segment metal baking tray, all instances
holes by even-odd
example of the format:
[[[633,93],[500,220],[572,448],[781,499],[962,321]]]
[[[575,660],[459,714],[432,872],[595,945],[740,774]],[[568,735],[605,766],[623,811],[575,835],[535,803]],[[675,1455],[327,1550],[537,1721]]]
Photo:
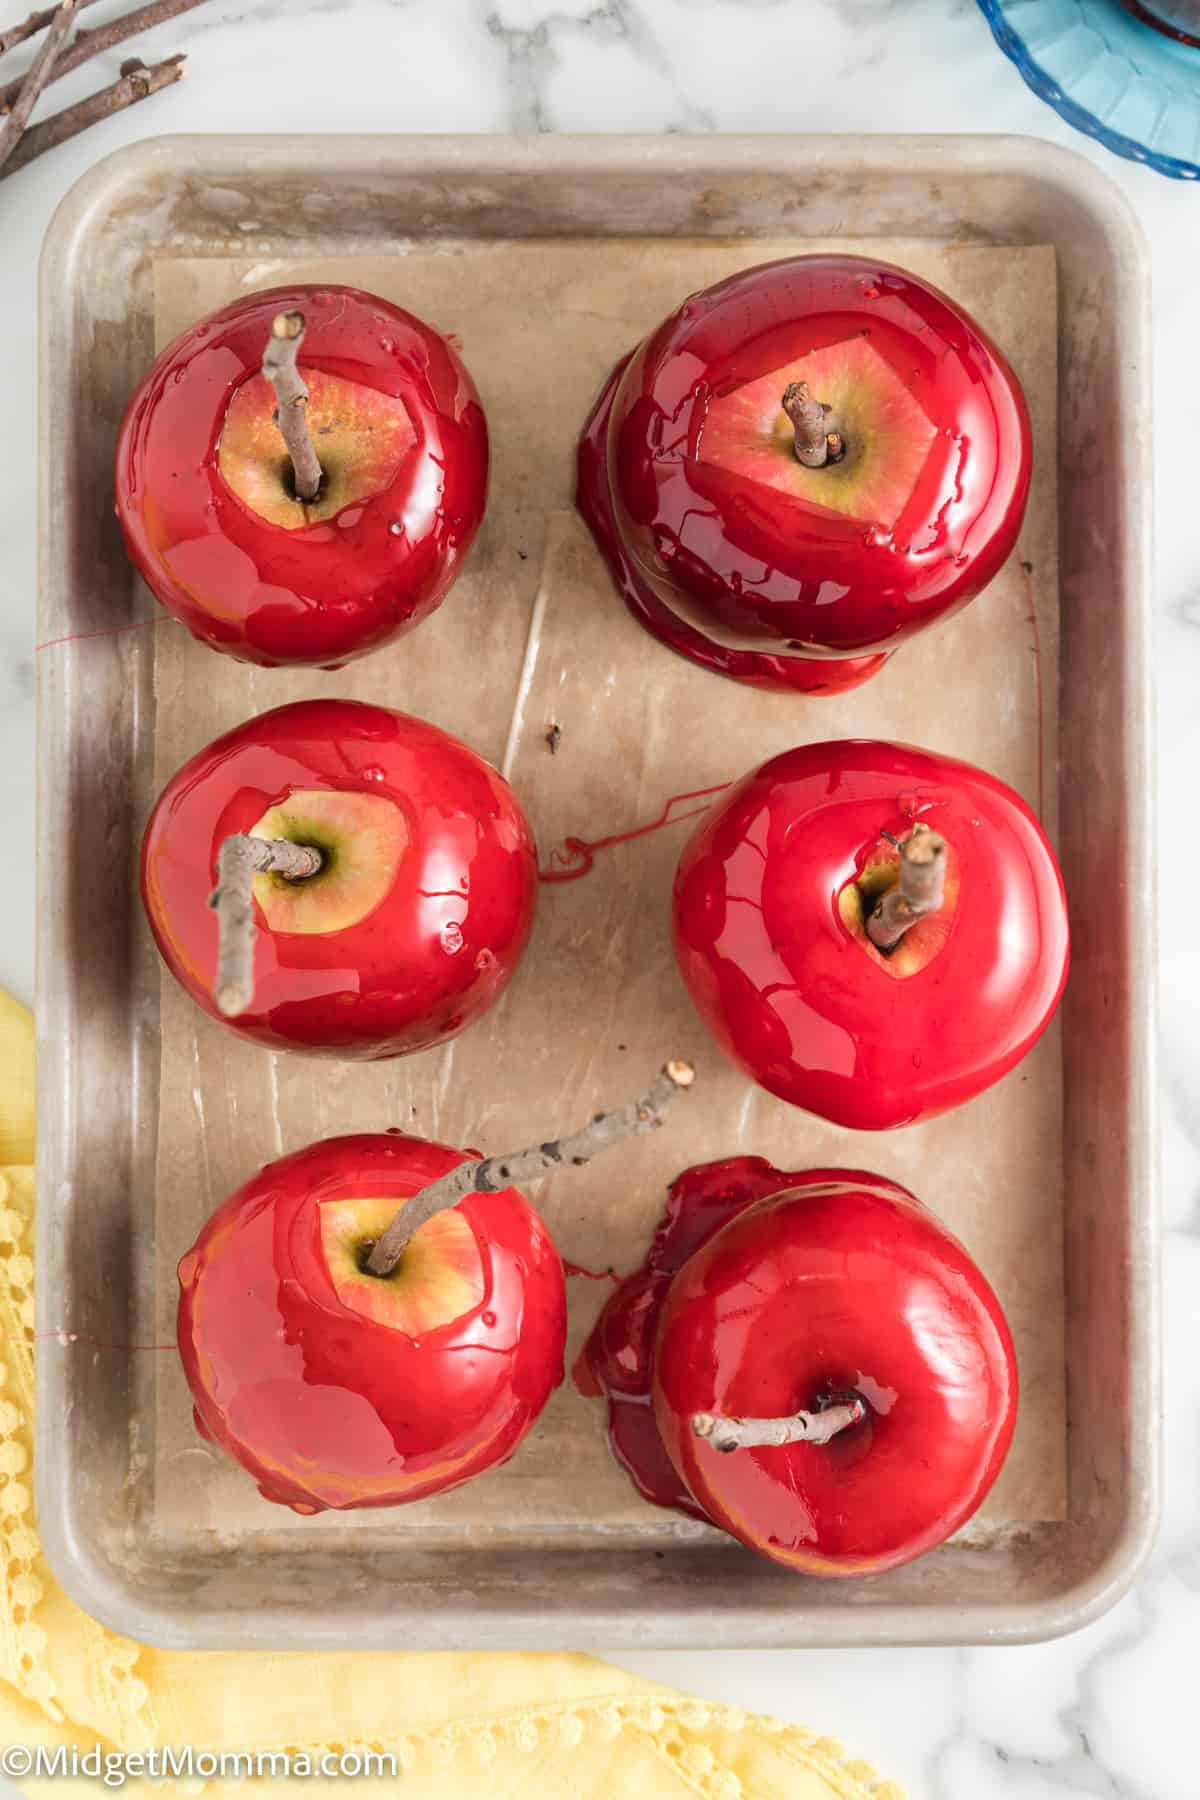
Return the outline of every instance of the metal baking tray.
[[[1149,469],[1147,275],[1142,237],[1118,192],[1081,158],[1039,142],[999,138],[322,138],[317,168],[311,138],[213,137],[152,139],[102,162],[67,195],[48,232],[41,269],[41,641],[87,640],[40,656],[38,1042],[39,1065],[37,1482],[40,1531],[52,1567],[83,1608],[132,1638],[173,1647],[549,1647],[846,1645],[1036,1640],[1077,1628],[1114,1603],[1152,1541],[1158,1501],[1159,1386],[1153,1044],[1155,915],[1146,840],[1153,827],[1147,674]],[[127,396],[154,353],[154,261],[164,256],[339,257],[440,239],[460,250],[503,240],[703,239],[724,244],[849,236],[974,245],[1053,245],[1059,280],[1058,458],[1061,666],[1058,744],[1060,851],[1073,907],[1073,972],[1062,1014],[1068,1517],[983,1532],[873,1581],[803,1581],[713,1536],[554,1529],[422,1537],[393,1514],[369,1532],[263,1530],[232,1540],[209,1520],[164,1534],[154,1522],[154,1410],[144,1405],[147,1320],[154,1319],[154,1172],[160,1060],[159,977],[136,902],[136,850],[153,771],[153,632],[121,631],[148,611],[123,555],[109,500],[114,433]]]

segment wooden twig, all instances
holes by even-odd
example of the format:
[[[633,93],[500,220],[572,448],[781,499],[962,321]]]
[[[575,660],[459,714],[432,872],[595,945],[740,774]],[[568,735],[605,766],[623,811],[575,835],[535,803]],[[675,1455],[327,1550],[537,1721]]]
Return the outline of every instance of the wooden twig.
[[[657,1129],[664,1109],[678,1093],[692,1087],[696,1073],[691,1063],[678,1059],[667,1063],[648,1092],[636,1101],[614,1111],[598,1114],[577,1133],[511,1154],[463,1162],[405,1202],[373,1248],[367,1266],[371,1274],[385,1276],[396,1267],[409,1240],[432,1216],[454,1205],[472,1193],[494,1193],[519,1183],[534,1180],[562,1166],[582,1166],[603,1150],[628,1137]]]
[[[53,65],[76,15],[79,0],[61,0],[42,44],[20,84],[16,97],[0,130],[0,171],[14,155],[31,114],[45,86],[50,79]]]
[[[941,836],[919,820],[900,846],[899,878],[882,896],[866,921],[867,934],[876,947],[885,951],[894,948],[909,929],[921,918],[940,909],[944,899],[945,843]]]
[[[830,1442],[838,1433],[857,1423],[865,1416],[866,1408],[861,1399],[853,1397],[844,1402],[813,1412],[804,1411],[782,1418],[741,1418],[701,1412],[691,1415],[691,1427],[695,1436],[709,1443],[714,1450],[726,1454],[742,1449],[761,1447],[780,1447],[801,1442],[820,1445]]]
[[[845,454],[844,438],[833,417],[831,407],[813,398],[806,381],[789,383],[782,396],[781,405],[794,429],[794,455],[803,466],[814,469],[841,461]]]
[[[150,0],[145,4],[121,17],[94,28],[78,30],[70,44],[57,56],[45,82],[47,86],[65,76],[95,56],[109,51],[140,32],[147,31],[203,4],[206,0]],[[15,103],[23,77],[0,87],[0,114],[9,112]],[[80,7],[91,0],[79,0]]]
[[[321,851],[283,839],[261,839],[245,834],[233,834],[222,842],[218,859],[218,885],[209,898],[218,915],[219,942],[215,997],[220,1012],[233,1018],[249,1009],[254,997],[253,965],[255,937],[252,883],[256,872],[275,872],[295,881],[317,873],[322,865]]]
[[[45,152],[58,147],[92,125],[144,100],[180,79],[184,73],[185,55],[179,54],[149,68],[136,59],[123,65],[121,77],[105,89],[27,129],[0,173],[0,179],[7,179]]]
[[[56,5],[34,11],[21,23],[0,32],[0,57],[52,24],[58,9]],[[94,4],[97,0],[79,0],[76,10],[81,11]]]
[[[292,461],[297,499],[305,503],[314,502],[320,490],[322,471],[310,434],[307,421],[308,389],[299,371],[297,358],[306,331],[303,312],[292,311],[275,315],[262,362],[262,371],[274,388],[277,403],[275,419]]]

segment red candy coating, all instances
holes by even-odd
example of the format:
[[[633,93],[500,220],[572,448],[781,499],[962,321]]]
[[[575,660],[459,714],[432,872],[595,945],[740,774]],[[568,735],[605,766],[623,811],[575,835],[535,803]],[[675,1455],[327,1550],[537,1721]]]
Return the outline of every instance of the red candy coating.
[[[291,794],[328,790],[353,814],[356,796],[393,802],[403,841],[389,885],[373,909],[342,928],[345,855],[302,884],[306,897],[326,883],[330,898],[328,928],[302,932],[270,929],[256,904],[255,997],[251,1011],[225,1023],[268,1047],[319,1051],[347,1058],[376,1058],[430,1048],[482,1016],[511,978],[530,930],[536,895],[536,853],[524,814],[503,777],[465,745],[425,721],[356,701],[324,700],[293,703],[251,719],[198,753],[168,782],[150,817],[142,847],[142,895],[151,927],[168,966],[199,1005],[213,1017],[218,927],[209,904],[221,842],[229,834],[249,831]],[[343,835],[371,878],[379,875],[379,852],[370,844],[357,852],[358,822],[351,816]],[[316,826],[295,836],[326,850],[333,841]]]
[[[467,1197],[457,1209],[473,1235],[483,1294],[468,1310],[414,1337],[348,1306],[333,1280],[321,1240],[321,1206],[364,1197],[404,1199],[464,1159],[464,1152],[396,1134],[346,1136],[318,1143],[265,1167],[217,1210],[180,1264],[179,1347],[201,1431],[253,1475],[267,1498],[302,1511],[397,1504],[452,1488],[511,1457],[561,1377],[565,1326],[565,1287],[558,1255],[538,1216],[516,1190]],[[403,1259],[395,1275],[375,1285],[406,1276]]]
[[[398,307],[352,288],[331,285],[282,288],[240,299],[185,332],[161,354],[131,399],[120,431],[116,461],[116,506],[131,559],[157,599],[209,646],[254,664],[338,664],[387,644],[437,608],[467,555],[485,510],[489,446],[485,418],[474,384],[454,350],[436,330]],[[261,361],[276,313],[301,310],[307,320],[299,371],[351,383],[393,402],[407,445],[396,466],[380,472],[381,487],[331,516],[294,531],[273,523],[238,496],[218,467],[220,441],[236,397],[246,384],[261,381]],[[362,429],[347,453],[361,460],[373,454]],[[288,459],[281,439],[276,450],[281,484]],[[313,432],[319,457],[324,440]]]
[[[691,1168],[674,1183],[667,1215],[646,1264],[611,1297],[586,1345],[575,1375],[584,1391],[608,1395],[613,1449],[645,1497],[717,1524],[758,1552],[802,1573],[841,1576],[883,1572],[926,1552],[960,1527],[982,1502],[1004,1461],[1016,1419],[1017,1371],[1011,1338],[996,1297],[961,1245],[907,1191],[875,1175],[843,1170],[779,1171],[760,1158],[742,1157]],[[697,1411],[756,1417],[784,1417],[853,1393],[865,1404],[865,1417],[823,1446],[805,1443],[722,1454],[694,1436],[690,1419]]]
[[[1032,455],[1028,412],[1016,377],[994,344],[950,298],[900,268],[858,257],[822,253],[747,269],[686,300],[617,370],[590,421],[581,447],[579,501],[629,605],[653,633],[696,661],[756,685],[833,692],[866,679],[905,638],[972,599],[993,577],[1014,548],[1028,493]],[[779,403],[789,383],[804,379],[816,399],[833,402],[848,448],[843,463],[813,472],[799,468]],[[804,664],[834,658],[825,674]]]
[[[1041,827],[1019,795],[983,770],[920,750],[863,739],[806,745],[777,756],[741,781],[706,814],[682,852],[674,887],[674,942],[679,967],[697,1009],[730,1059],[780,1098],[854,1129],[882,1129],[914,1122],[965,1101],[1006,1074],[1034,1044],[1054,1012],[1068,973],[1068,924],[1061,875]],[[901,838],[918,818],[937,830],[951,847],[956,894],[938,918],[918,923],[890,960],[874,952],[847,924],[840,901],[889,833]],[[904,976],[924,934],[929,960]]]

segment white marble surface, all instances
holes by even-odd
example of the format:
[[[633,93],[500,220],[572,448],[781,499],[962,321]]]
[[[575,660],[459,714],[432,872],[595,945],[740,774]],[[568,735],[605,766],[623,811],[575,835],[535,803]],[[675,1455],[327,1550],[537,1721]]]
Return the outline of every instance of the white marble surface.
[[[57,199],[101,153],[146,135],[179,130],[626,130],[1005,131],[1035,134],[1082,148],[1125,188],[1151,237],[1155,260],[1156,414],[1158,539],[1156,601],[1159,692],[1168,1449],[1167,1505],[1157,1556],[1136,1591],[1090,1631],[1048,1647],[1007,1650],[642,1654],[621,1659],[647,1674],[840,1734],[924,1800],[1051,1800],[1068,1795],[1191,1800],[1200,1794],[1200,1710],[1195,1701],[1195,1646],[1200,1625],[1200,1357],[1194,1323],[1200,1283],[1200,948],[1195,897],[1200,877],[1193,799],[1200,740],[1200,579],[1195,568],[1195,488],[1200,412],[1195,350],[1198,195],[1103,154],[1058,123],[996,50],[973,0],[215,0],[136,46],[142,55],[191,52],[188,80],[145,106],[107,123],[0,187],[0,338],[5,362],[6,468],[0,487],[0,799],[0,980],[28,997],[33,981],[33,887],[35,276],[38,245]],[[54,105],[88,91],[95,64],[54,89]],[[5,24],[25,4],[3,0]]]

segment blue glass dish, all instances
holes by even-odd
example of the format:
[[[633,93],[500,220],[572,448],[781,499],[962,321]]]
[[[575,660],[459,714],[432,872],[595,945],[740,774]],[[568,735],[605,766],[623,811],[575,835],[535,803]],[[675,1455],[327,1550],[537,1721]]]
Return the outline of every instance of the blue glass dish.
[[[1112,151],[1177,179],[1200,180],[1200,47],[1178,41],[1131,14],[1118,0],[977,0],[997,40],[1032,89],[1074,127],[1094,137]]]

